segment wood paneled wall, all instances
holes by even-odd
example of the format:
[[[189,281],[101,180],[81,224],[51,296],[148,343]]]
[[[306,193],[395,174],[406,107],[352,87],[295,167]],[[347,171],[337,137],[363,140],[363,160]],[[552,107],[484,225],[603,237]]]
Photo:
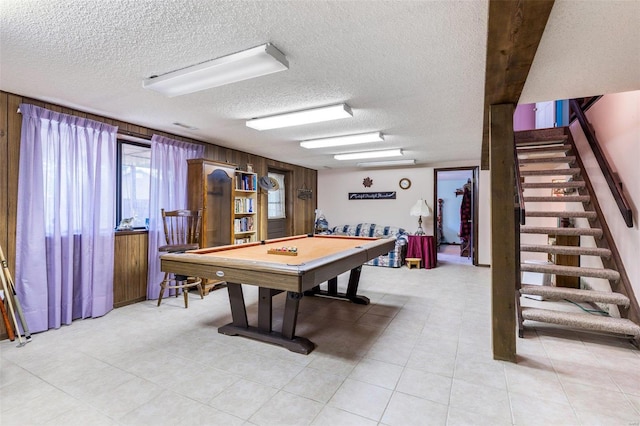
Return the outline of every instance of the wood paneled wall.
[[[233,163],[244,170],[247,163],[252,164],[255,172],[260,176],[266,175],[268,168],[274,168],[291,171],[293,191],[297,195],[297,188],[313,189],[313,197],[307,201],[295,197],[287,202],[292,204],[293,220],[293,234],[304,234],[313,232],[314,215],[317,204],[317,171],[232,149],[210,144],[112,119],[9,93],[0,91],[0,244],[4,249],[11,270],[15,272],[15,248],[19,154],[22,117],[17,111],[20,103],[29,103],[55,111],[82,117],[118,126],[121,133],[130,132],[151,137],[154,133],[171,138],[205,145],[205,158],[218,161]],[[267,238],[267,209],[261,207],[266,205],[267,198],[265,190],[260,190],[258,205],[260,213],[259,238]],[[0,337],[7,336],[0,327]]]

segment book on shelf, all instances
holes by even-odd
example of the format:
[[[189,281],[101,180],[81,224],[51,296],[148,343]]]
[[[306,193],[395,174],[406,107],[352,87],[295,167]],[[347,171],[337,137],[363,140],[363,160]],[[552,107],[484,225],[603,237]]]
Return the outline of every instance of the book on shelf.
[[[238,218],[234,219],[234,232],[238,233],[245,232],[254,232],[254,217],[244,217],[242,218]]]
[[[234,244],[242,244],[252,242],[252,238],[251,237],[248,237],[244,238],[237,238],[234,240]]]
[[[256,191],[257,187],[257,175],[238,172],[236,179],[236,190],[249,191]]]
[[[234,212],[239,214],[246,213],[255,213],[254,206],[254,198],[242,198],[238,197],[240,198],[235,198],[234,203]]]

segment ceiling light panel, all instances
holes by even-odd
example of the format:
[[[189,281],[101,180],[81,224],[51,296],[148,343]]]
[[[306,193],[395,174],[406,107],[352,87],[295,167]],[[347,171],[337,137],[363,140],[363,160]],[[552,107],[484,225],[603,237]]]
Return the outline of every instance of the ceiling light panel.
[[[353,115],[350,107],[345,104],[339,104],[330,106],[322,107],[276,115],[248,120],[246,122],[247,127],[262,131],[272,129],[295,126],[314,123],[346,118],[351,118]]]
[[[352,153],[344,154],[340,154],[334,155],[334,159],[339,160],[355,160],[359,159],[382,158],[389,157],[402,156],[403,154],[401,149],[391,149],[393,150],[388,150],[372,151]]]
[[[143,80],[143,88],[150,89],[169,97],[174,97],[237,82],[281,71],[288,70],[288,62],[284,54],[272,45],[268,43],[253,48],[165,74]]]
[[[385,141],[381,132],[374,132],[372,133],[358,134],[311,140],[303,141],[300,144],[301,147],[309,149],[323,148],[330,147],[352,145],[357,144],[377,142],[381,142]]]
[[[415,165],[415,159],[409,159],[405,160],[395,160],[381,161],[363,162],[357,163],[357,167],[373,167],[394,166]]]

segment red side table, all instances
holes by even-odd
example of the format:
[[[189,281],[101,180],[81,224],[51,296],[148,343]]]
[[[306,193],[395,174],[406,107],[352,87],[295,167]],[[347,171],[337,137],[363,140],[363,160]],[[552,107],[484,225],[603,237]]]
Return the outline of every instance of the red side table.
[[[421,258],[423,267],[426,269],[431,269],[436,267],[437,261],[437,256],[435,246],[435,241],[433,236],[421,235],[409,235],[408,238],[407,258]]]

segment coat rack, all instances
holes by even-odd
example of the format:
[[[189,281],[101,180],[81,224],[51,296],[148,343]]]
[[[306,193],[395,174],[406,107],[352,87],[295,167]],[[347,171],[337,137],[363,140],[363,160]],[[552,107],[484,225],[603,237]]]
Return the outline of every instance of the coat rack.
[[[438,209],[437,222],[436,220],[437,226],[437,244],[438,248],[441,244],[445,244],[446,242],[444,238],[443,227],[443,205],[444,201],[441,197],[437,200],[438,204]]]

